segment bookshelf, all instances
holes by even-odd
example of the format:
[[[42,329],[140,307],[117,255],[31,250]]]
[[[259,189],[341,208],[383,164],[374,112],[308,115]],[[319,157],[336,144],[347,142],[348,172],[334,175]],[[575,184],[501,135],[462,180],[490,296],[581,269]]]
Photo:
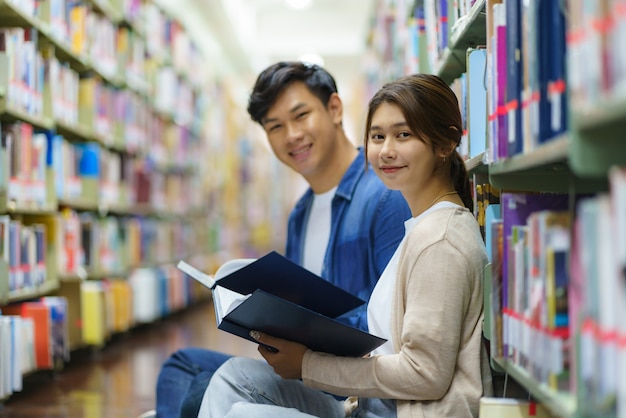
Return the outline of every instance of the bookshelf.
[[[470,11],[466,15],[461,17],[451,29],[449,45],[445,48],[434,72],[449,84],[466,71],[466,53],[467,49],[482,45],[485,45],[486,39],[485,32],[486,18],[485,5],[487,0],[477,0],[471,7]]]
[[[519,359],[527,348],[517,344],[507,355],[492,357],[492,367],[496,373],[506,373],[523,387],[555,417],[581,418],[594,416],[611,417],[626,417],[626,393],[618,369],[624,365],[624,327],[617,322],[606,325],[607,305],[624,306],[623,276],[618,276],[620,285],[612,288],[605,283],[616,279],[610,269],[579,272],[578,262],[613,251],[612,246],[623,247],[618,237],[615,242],[579,243],[580,228],[595,231],[597,226],[579,226],[587,221],[580,201],[592,200],[600,203],[584,206],[606,210],[619,202],[613,194],[623,193],[624,185],[610,179],[615,167],[626,167],[626,142],[622,139],[626,125],[626,69],[618,30],[626,27],[626,20],[615,2],[601,1],[586,9],[591,3],[574,0],[559,2],[492,0],[456,3],[464,11],[450,17],[451,2],[447,2],[447,21],[453,23],[447,28],[448,44],[442,43],[442,28],[429,32],[421,21],[430,10],[430,21],[440,22],[442,3],[428,0],[424,2],[396,3],[379,16],[399,16],[389,27],[374,21],[369,39],[386,41],[371,42],[372,54],[379,58],[379,65],[370,69],[371,91],[387,79],[413,72],[427,72],[437,74],[454,87],[466,81],[466,49],[485,44],[489,55],[494,48],[496,25],[505,22],[504,31],[510,29],[506,20],[494,22],[494,5],[500,4],[502,13],[511,5],[537,7],[518,14],[523,30],[519,53],[523,60],[526,53],[546,54],[544,51],[528,49],[532,42],[562,44],[562,48],[536,58],[537,61],[551,59],[566,51],[561,61],[555,61],[550,65],[567,70],[561,76],[567,88],[558,80],[539,94],[548,98],[547,103],[535,102],[537,96],[524,96],[523,83],[517,117],[528,118],[535,109],[539,119],[548,116],[547,125],[522,125],[521,134],[525,141],[518,151],[502,150],[492,122],[485,133],[486,151],[468,155],[465,166],[477,185],[488,183],[502,192],[519,196],[534,194],[564,196],[567,202],[565,209],[571,220],[569,234],[573,247],[567,251],[567,291],[574,293],[582,280],[586,289],[582,300],[582,312],[571,308],[572,321],[569,325],[568,373],[578,373],[565,388],[556,389],[540,366],[522,365]],[[485,326],[487,336],[493,332],[495,320],[490,298],[500,290],[493,287],[492,264],[486,271]],[[540,345],[555,338],[537,337],[529,362],[534,363],[555,352]],[[562,24],[525,20],[535,12],[542,20],[548,16],[557,18],[565,9],[568,15],[560,34],[554,28]],[[597,220],[608,236],[623,233],[613,230],[624,222],[622,210],[610,224]],[[497,121],[496,97],[490,96],[487,103],[490,122]],[[620,252],[618,261],[604,257],[600,263],[622,263],[614,268],[623,274],[625,258]],[[595,305],[589,294],[599,292],[610,301]],[[605,33],[589,25],[592,21],[610,23]],[[486,84],[500,77],[494,69],[484,75]],[[503,137],[506,144],[519,133],[508,130]],[[616,344],[599,339],[599,334],[615,336]],[[621,353],[609,360],[603,359],[613,349]],[[497,92],[497,84],[488,84],[488,91]],[[618,302],[612,299],[612,292],[621,295]],[[429,58],[424,49],[437,54]],[[556,119],[564,115],[565,126]],[[593,316],[596,309],[606,316]],[[499,114],[509,115],[510,107]],[[534,333],[547,333],[533,328]],[[555,108],[559,102],[563,110]],[[384,1],[378,4],[384,10]],[[556,4],[558,9],[547,8]]]
[[[571,165],[576,173],[590,177],[605,177],[608,168],[613,165],[626,166],[626,144],[623,140],[623,133],[626,128],[626,98],[607,100],[592,107],[587,107],[573,110],[571,119],[573,138],[570,156]]]
[[[536,400],[544,404],[551,413],[557,416],[565,418],[571,418],[579,416],[577,412],[577,404],[575,396],[567,393],[557,392],[550,388],[544,384],[537,383],[537,381],[529,375],[527,371],[514,364],[502,359],[495,358],[494,362],[501,370],[507,373],[529,391]]]
[[[14,312],[13,307],[49,296],[62,296],[68,301],[65,316],[68,338],[64,343],[72,350],[89,345],[103,347],[111,335],[183,308],[208,294],[171,266],[183,257],[210,271],[212,266],[211,254],[217,252],[219,244],[208,237],[212,221],[206,205],[210,195],[221,193],[203,180],[217,156],[208,155],[209,134],[223,121],[206,119],[208,100],[230,92],[215,90],[215,80],[209,80],[200,72],[187,70],[187,64],[198,69],[205,60],[181,25],[151,1],[125,2],[114,0],[62,1],[0,0],[0,126],[3,130],[0,151],[0,311]],[[0,402],[12,393],[2,386]],[[3,359],[3,364],[12,364],[11,359]],[[94,26],[86,31],[87,20]],[[2,321],[12,321],[6,313]],[[152,287],[160,292],[146,292]]]
[[[563,193],[590,193],[607,189],[608,184],[604,178],[590,178],[574,169],[571,154],[576,146],[571,134],[564,134],[529,152],[516,155],[502,161],[497,161],[489,165],[489,179],[492,184],[500,189]]]
[[[289,182],[296,177],[274,158],[265,140],[238,102],[241,89],[230,84],[241,80],[222,79],[217,64],[203,55],[186,30],[182,19],[153,1],[87,0],[79,2],[64,0],[0,0],[0,126],[3,134],[0,155],[0,303],[0,334],[21,321],[10,319],[13,307],[41,300],[44,296],[61,296],[67,300],[65,343],[70,351],[87,346],[100,350],[111,336],[177,311],[211,294],[173,266],[182,258],[210,273],[232,257],[254,257],[283,246],[287,217],[295,189]],[[7,237],[8,227],[25,230],[28,236],[46,231],[33,254],[45,256],[27,264],[17,256],[21,235]],[[27,157],[38,164],[22,166],[23,159],[43,143],[46,151]],[[21,273],[36,264],[38,283]],[[0,384],[0,401],[12,394]],[[273,187],[279,181],[286,187]]]

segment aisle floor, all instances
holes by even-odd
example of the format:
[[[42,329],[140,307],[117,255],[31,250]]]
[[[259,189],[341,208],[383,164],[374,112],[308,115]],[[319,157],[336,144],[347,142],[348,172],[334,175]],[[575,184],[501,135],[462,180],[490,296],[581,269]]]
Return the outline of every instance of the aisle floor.
[[[161,365],[170,354],[180,348],[188,346],[205,347],[233,354],[260,358],[254,344],[216,329],[213,305],[209,300],[151,324],[142,325],[125,334],[115,336],[100,350],[83,349],[73,352],[70,361],[62,371],[54,375],[42,372],[25,377],[23,391],[13,395],[0,406],[0,418],[134,418],[141,413],[154,408],[155,400],[155,384]]]

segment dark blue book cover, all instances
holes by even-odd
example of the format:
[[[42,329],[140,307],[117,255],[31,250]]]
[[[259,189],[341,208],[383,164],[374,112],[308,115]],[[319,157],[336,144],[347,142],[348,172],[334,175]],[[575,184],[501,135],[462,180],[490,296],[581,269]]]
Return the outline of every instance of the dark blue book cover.
[[[522,120],[521,109],[522,73],[521,28],[521,0],[505,0],[506,12],[507,46],[506,50],[507,68],[506,99],[508,131],[508,144],[507,149],[509,157],[521,153],[523,149]]]
[[[179,269],[214,290],[213,294],[218,328],[251,341],[255,341],[248,335],[251,330],[263,332],[276,337],[298,342],[314,350],[344,356],[363,356],[386,341],[334,318],[365,304],[361,299],[327,281],[276,252],[271,252],[256,260],[231,260],[218,269],[214,278],[206,275],[183,262],[179,263]],[[236,293],[230,296],[220,287]]]
[[[550,27],[552,28],[551,33],[552,40],[549,44],[551,49],[550,56],[552,59],[552,63],[549,67],[547,92],[551,118],[550,123],[550,133],[552,138],[565,132],[567,128],[567,116],[568,110],[566,92],[566,22],[560,2],[548,2],[552,9],[549,15],[551,19]]]
[[[219,328],[249,340],[255,342],[249,335],[250,330],[256,330],[280,338],[301,343],[314,351],[325,352],[340,356],[360,357],[370,352],[387,340],[383,339],[343,323],[261,290],[256,290],[247,299],[225,316],[220,324]]]
[[[217,285],[244,295],[251,294],[257,289],[269,293],[306,308],[332,318],[339,316],[365,303],[359,298],[327,281],[285,257],[273,251],[242,268],[217,280]]]
[[[536,42],[538,65],[539,100],[538,143],[544,142],[551,137],[551,129],[550,125],[551,115],[547,92],[550,67],[552,59],[550,55],[551,49],[549,44],[552,40],[552,36],[551,32],[553,29],[550,25],[552,20],[550,14],[551,8],[550,1],[538,1],[536,20],[537,24],[536,28],[537,34]]]
[[[550,140],[562,133],[566,130],[567,99],[565,93],[565,50],[565,36],[566,26],[564,16],[559,2],[545,1],[540,1],[538,7],[537,46],[539,53],[539,82],[540,86],[539,123],[539,133],[538,142],[542,143]]]

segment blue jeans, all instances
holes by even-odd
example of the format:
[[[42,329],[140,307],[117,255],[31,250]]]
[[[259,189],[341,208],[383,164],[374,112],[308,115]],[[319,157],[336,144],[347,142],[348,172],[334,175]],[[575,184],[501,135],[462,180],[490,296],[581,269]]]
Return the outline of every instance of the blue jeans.
[[[241,357],[233,357],[216,372],[210,382],[203,399],[198,418],[228,418],[243,417],[247,418],[264,417],[283,418],[310,417],[341,418],[345,417],[344,402],[322,391],[307,387],[299,380],[285,380],[276,375],[268,364],[262,361]],[[395,401],[378,399],[359,399],[359,406],[349,416],[355,418],[390,418],[396,416]]]
[[[156,384],[156,408],[157,418],[196,417],[205,391],[213,374],[227,360],[232,356],[218,352],[197,348],[186,348],[177,351],[169,357],[162,367]]]

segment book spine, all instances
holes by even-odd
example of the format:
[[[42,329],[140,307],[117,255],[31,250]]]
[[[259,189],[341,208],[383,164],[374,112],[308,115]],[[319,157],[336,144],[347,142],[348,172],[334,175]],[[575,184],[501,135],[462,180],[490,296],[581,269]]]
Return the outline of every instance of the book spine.
[[[506,62],[507,68],[506,99],[507,121],[507,155],[512,156],[522,152],[523,148],[521,108],[522,57],[521,48],[521,0],[505,0],[506,16],[506,35],[507,39]]]
[[[493,8],[495,29],[495,68],[496,90],[496,111],[497,115],[496,120],[497,125],[496,132],[496,146],[497,152],[496,156],[498,159],[507,158],[508,152],[506,98],[507,68],[506,55],[507,57],[506,28],[506,7],[503,2],[502,4],[494,4]]]

